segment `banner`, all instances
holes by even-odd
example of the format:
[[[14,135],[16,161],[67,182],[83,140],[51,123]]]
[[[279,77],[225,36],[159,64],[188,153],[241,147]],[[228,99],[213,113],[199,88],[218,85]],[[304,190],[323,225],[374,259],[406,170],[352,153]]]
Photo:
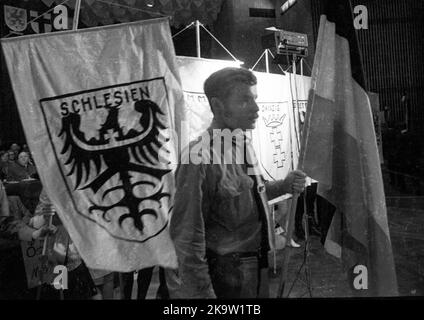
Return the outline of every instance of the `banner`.
[[[277,180],[285,178],[289,171],[297,168],[301,121],[304,121],[304,115],[310,78],[303,76],[290,74],[282,75],[258,72],[254,72],[258,80],[257,90],[258,94],[257,103],[259,107],[259,118],[252,133],[253,143],[265,179],[270,180]]]
[[[310,84],[310,77],[289,74],[285,75],[255,72],[258,81],[257,88],[258,94],[259,118],[252,133],[253,144],[264,175],[267,180],[276,180],[284,178],[291,169],[297,166],[298,150],[299,131],[300,125],[295,126],[293,113],[298,112],[297,121],[303,121],[306,109],[307,95]],[[194,58],[190,57],[177,57],[183,87],[188,123],[188,134],[182,135],[180,144],[183,147],[193,140],[209,127],[213,117],[209,104],[203,90],[203,83],[212,73],[226,67],[236,67],[240,65],[233,61],[226,61]],[[294,160],[292,156],[293,151],[296,155]]]
[[[53,280],[54,276],[53,272],[54,264],[49,261],[47,257],[42,255],[44,240],[36,240],[28,242],[26,241],[21,241],[21,247],[27,281],[28,288],[30,289],[38,286],[44,284],[51,284]],[[48,251],[52,250],[53,241],[48,241]]]
[[[184,120],[183,99],[169,26],[167,18],[54,34],[5,39],[2,43],[18,107],[30,149],[34,152],[34,159],[44,187],[84,261],[90,268],[126,272],[156,265],[176,267],[176,256],[168,231],[169,214],[172,208],[174,183],[172,160],[176,157],[176,147],[170,137],[174,130],[180,131],[179,123]]]

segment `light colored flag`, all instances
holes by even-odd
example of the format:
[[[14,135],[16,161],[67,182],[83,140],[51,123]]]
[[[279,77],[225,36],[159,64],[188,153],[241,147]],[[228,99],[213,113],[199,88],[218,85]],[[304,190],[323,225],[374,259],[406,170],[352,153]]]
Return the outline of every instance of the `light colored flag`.
[[[175,251],[168,232],[169,216],[172,208],[174,184],[173,167],[168,163],[177,155],[174,140],[168,139],[184,118],[182,93],[168,19],[157,19],[127,24],[1,40],[24,130],[44,187],[84,261],[90,268],[125,272],[155,265],[175,268],[177,264]]]
[[[342,259],[344,266],[349,273],[350,285],[361,294],[369,296],[392,296],[398,294],[396,276],[389,231],[382,177],[370,102],[365,89],[358,45],[353,27],[351,8],[346,0],[330,1],[326,11],[321,17],[316,53],[312,75],[312,88],[310,93],[305,125],[303,133],[300,166],[310,177],[319,181],[318,193],[337,207],[325,245],[328,252]]]

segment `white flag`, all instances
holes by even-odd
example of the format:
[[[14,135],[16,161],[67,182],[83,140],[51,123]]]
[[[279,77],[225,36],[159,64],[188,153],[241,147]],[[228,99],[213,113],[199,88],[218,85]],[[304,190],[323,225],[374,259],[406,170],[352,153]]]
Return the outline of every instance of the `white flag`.
[[[179,108],[183,107],[183,97],[167,18],[75,31],[5,39],[2,44],[19,111],[29,146],[32,152],[43,184],[59,215],[86,264],[91,268],[125,272],[155,265],[175,268],[177,264],[174,248],[168,233],[169,214],[172,208],[174,183],[172,160],[176,153],[174,143],[170,136],[184,117]]]

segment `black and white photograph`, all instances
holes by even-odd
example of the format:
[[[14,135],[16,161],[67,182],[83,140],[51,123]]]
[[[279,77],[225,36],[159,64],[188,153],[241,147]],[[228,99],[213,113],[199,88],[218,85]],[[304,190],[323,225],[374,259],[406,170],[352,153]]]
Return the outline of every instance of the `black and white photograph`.
[[[419,300],[424,298],[424,15],[424,0],[0,0],[0,301],[81,301],[110,300],[155,302],[154,314],[160,319],[247,318],[268,318],[267,302],[271,308],[290,301],[326,301]]]

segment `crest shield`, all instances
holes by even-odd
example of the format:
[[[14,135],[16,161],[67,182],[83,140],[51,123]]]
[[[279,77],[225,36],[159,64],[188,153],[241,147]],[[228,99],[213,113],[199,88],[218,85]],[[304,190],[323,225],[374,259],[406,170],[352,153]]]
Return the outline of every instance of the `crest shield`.
[[[26,29],[27,25],[27,13],[26,9],[19,8],[14,6],[4,5],[4,15],[5,23],[9,29],[10,29],[15,32],[22,32]]]
[[[171,172],[168,146],[169,106],[166,97],[164,78],[158,78],[59,96],[41,100],[40,102],[46,125],[51,135],[51,141],[57,162],[76,211],[84,218],[94,222],[114,237],[129,241],[143,242],[155,236],[164,230],[168,222],[164,215],[157,214],[161,207],[170,207],[171,194],[169,189],[169,183],[165,186],[163,177]]]
[[[260,116],[256,125],[253,136],[262,171],[268,180],[277,180],[285,177],[292,166],[292,161],[290,153],[291,147],[289,104],[288,102],[264,103],[259,102],[258,105],[260,109],[259,114]]]

